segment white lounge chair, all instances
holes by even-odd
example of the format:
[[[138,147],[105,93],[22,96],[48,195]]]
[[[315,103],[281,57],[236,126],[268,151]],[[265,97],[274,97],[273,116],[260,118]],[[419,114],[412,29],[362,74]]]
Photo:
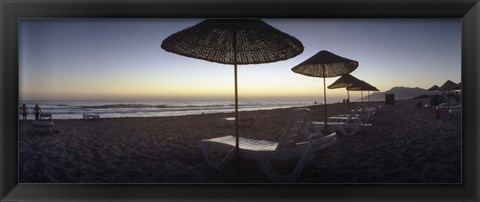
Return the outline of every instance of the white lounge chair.
[[[345,120],[345,121],[350,119],[357,122],[361,124],[367,124],[370,118],[374,113],[370,112],[372,111],[360,110],[352,110],[350,114],[341,114],[331,117],[327,118],[330,120],[328,121],[337,120]]]
[[[40,113],[39,116],[39,120],[43,120],[47,119],[48,120],[52,120],[52,114],[50,113]]]
[[[83,114],[83,119],[87,120],[91,120],[98,119],[101,117],[99,116],[101,115],[97,114],[85,113],[87,114]]]
[[[243,158],[257,161],[262,170],[271,181],[295,181],[298,177],[312,154],[335,143],[336,137],[335,133],[325,136],[319,132],[315,133],[311,133],[306,130],[306,122],[309,111],[308,109],[297,109],[292,112],[290,120],[287,125],[285,133],[281,137],[279,142],[275,142],[263,140],[258,140],[239,137],[239,156]],[[220,170],[231,160],[235,151],[235,137],[230,136],[221,137],[203,140],[201,142],[207,164],[211,167]],[[296,163],[294,170],[290,173],[286,174],[278,173],[271,162],[276,161],[290,161],[293,159],[299,159]]]
[[[357,110],[351,110],[350,114],[341,114],[331,117],[327,118],[330,120],[328,121],[341,120],[348,120],[349,118],[361,124],[363,124],[363,126],[370,126],[368,123],[369,120],[371,116],[375,115],[376,111],[380,109],[383,106],[381,105],[377,106],[379,107],[373,107],[361,108]]]
[[[336,131],[348,136],[356,134],[359,128],[363,127],[372,126],[372,124],[366,123],[362,123],[358,117],[348,116],[341,116],[337,117],[329,117],[327,121],[327,125],[333,127]],[[325,129],[325,122],[315,121],[311,121],[308,125],[309,130],[312,132],[320,131],[324,131]]]
[[[36,129],[48,129],[50,134],[52,134],[53,127],[54,125],[53,121],[37,120],[32,122],[33,130],[34,134],[36,131]]]

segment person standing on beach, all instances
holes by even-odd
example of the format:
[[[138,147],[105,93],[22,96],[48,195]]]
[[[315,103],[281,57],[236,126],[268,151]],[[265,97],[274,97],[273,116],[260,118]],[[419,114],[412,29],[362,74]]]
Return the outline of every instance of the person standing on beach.
[[[28,109],[24,103],[20,109],[22,110],[23,121],[24,120],[28,119],[27,118]]]
[[[39,116],[42,111],[40,107],[39,107],[37,103],[36,105],[33,110],[34,110],[35,118],[35,120],[39,120]]]
[[[461,105],[461,97],[457,91],[455,94],[455,105]]]
[[[443,92],[440,102],[440,103],[444,103],[448,102],[448,98],[445,92]]]

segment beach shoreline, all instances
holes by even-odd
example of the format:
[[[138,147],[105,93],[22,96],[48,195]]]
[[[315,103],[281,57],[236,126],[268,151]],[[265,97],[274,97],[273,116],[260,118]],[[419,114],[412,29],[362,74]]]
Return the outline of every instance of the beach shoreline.
[[[231,127],[220,127],[218,123],[219,118],[233,117],[233,113],[214,113],[209,114],[163,117],[102,118],[95,120],[72,119],[64,120],[53,120],[55,124],[53,134],[40,133],[32,134],[30,121],[19,121],[19,183],[269,183],[268,179],[254,161],[242,160],[241,176],[237,176],[231,164],[220,172],[207,167],[200,143],[201,140],[235,134]],[[439,119],[435,119],[434,109],[428,108],[416,108],[418,102],[428,104],[427,100],[403,100],[397,102],[395,106],[383,106],[371,119],[372,127],[361,128],[354,136],[339,136],[335,144],[323,150],[310,160],[299,178],[297,183],[461,183],[461,118],[445,114]],[[277,141],[282,133],[292,108],[277,109],[240,112],[240,116],[255,115],[253,126],[240,128],[240,137]],[[327,104],[328,117],[346,113],[348,105],[343,103]],[[311,120],[324,121],[324,105],[307,106],[312,111]],[[384,101],[371,102],[370,106],[384,105]],[[352,103],[352,109],[358,108],[360,103]]]

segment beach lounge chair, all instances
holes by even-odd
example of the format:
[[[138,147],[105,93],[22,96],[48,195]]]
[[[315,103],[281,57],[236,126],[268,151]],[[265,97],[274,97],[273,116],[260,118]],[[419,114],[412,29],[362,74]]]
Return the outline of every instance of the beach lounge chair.
[[[461,108],[461,105],[449,105],[446,103],[441,103],[443,104],[439,104],[436,108],[438,109],[442,109],[445,110],[455,108],[453,109],[457,108]]]
[[[362,108],[355,110],[351,110],[350,114],[340,114],[332,117],[328,117],[329,121],[340,120],[348,120],[349,118],[361,124],[364,124],[361,126],[369,126],[371,125],[367,123],[374,114],[383,106],[381,105],[377,106],[379,107],[372,107]]]
[[[52,134],[53,127],[54,125],[53,121],[37,120],[39,121],[34,121],[32,122],[33,130],[34,134],[36,131],[36,129],[48,129],[50,134]]]
[[[338,132],[344,135],[351,136],[349,135],[354,135],[362,125],[362,124],[357,123],[353,123],[345,121],[337,121],[335,122],[327,122],[328,124],[328,126],[332,127]],[[316,121],[312,122],[310,128],[314,128],[310,130],[317,131],[324,131],[325,126],[325,122],[314,122]]]
[[[357,132],[359,128],[363,127],[372,126],[372,124],[366,123],[362,123],[358,117],[350,116],[337,116],[335,117],[329,117],[327,123],[327,125],[333,127],[336,131],[348,136],[353,135]],[[310,121],[307,127],[311,132],[319,131],[324,131],[325,129],[325,122],[315,121]]]
[[[375,115],[375,114],[378,110],[382,108],[382,105],[377,106],[379,107],[365,107],[360,109],[360,111],[364,111],[370,113],[371,115]]]
[[[334,144],[336,140],[336,134],[324,135],[318,132],[314,133],[307,131],[305,127],[307,116],[310,112],[307,108],[293,110],[285,131],[278,142],[263,140],[258,140],[239,137],[239,141],[240,157],[256,161],[270,181],[295,181],[312,155],[322,149]],[[201,142],[207,164],[214,169],[221,170],[232,158],[235,151],[235,137],[230,136],[221,137],[203,140]],[[297,159],[293,171],[286,173],[279,173],[274,167],[274,162],[279,161],[290,161]]]
[[[96,114],[83,114],[83,119],[88,120],[92,120],[101,118],[100,117],[100,115]]]
[[[40,113],[39,116],[40,121],[41,120],[46,120],[44,119],[51,120],[52,120],[52,114],[50,113]]]
[[[360,109],[356,110],[352,110],[350,114],[341,114],[331,117],[327,118],[330,120],[328,121],[337,120],[342,120],[346,121],[350,119],[357,122],[361,124],[368,124],[370,117],[374,115],[375,111],[371,110],[367,110]]]

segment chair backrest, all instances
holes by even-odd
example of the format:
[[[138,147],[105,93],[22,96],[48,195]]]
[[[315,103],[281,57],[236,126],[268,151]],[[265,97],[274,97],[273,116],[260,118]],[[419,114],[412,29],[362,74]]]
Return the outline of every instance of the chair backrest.
[[[277,149],[281,149],[290,147],[294,145],[298,138],[299,138],[304,135],[308,131],[305,131],[306,129],[305,125],[310,121],[309,119],[310,113],[311,111],[307,108],[294,108],[291,113],[289,120],[287,123],[285,130],[280,139],[278,144]]]

